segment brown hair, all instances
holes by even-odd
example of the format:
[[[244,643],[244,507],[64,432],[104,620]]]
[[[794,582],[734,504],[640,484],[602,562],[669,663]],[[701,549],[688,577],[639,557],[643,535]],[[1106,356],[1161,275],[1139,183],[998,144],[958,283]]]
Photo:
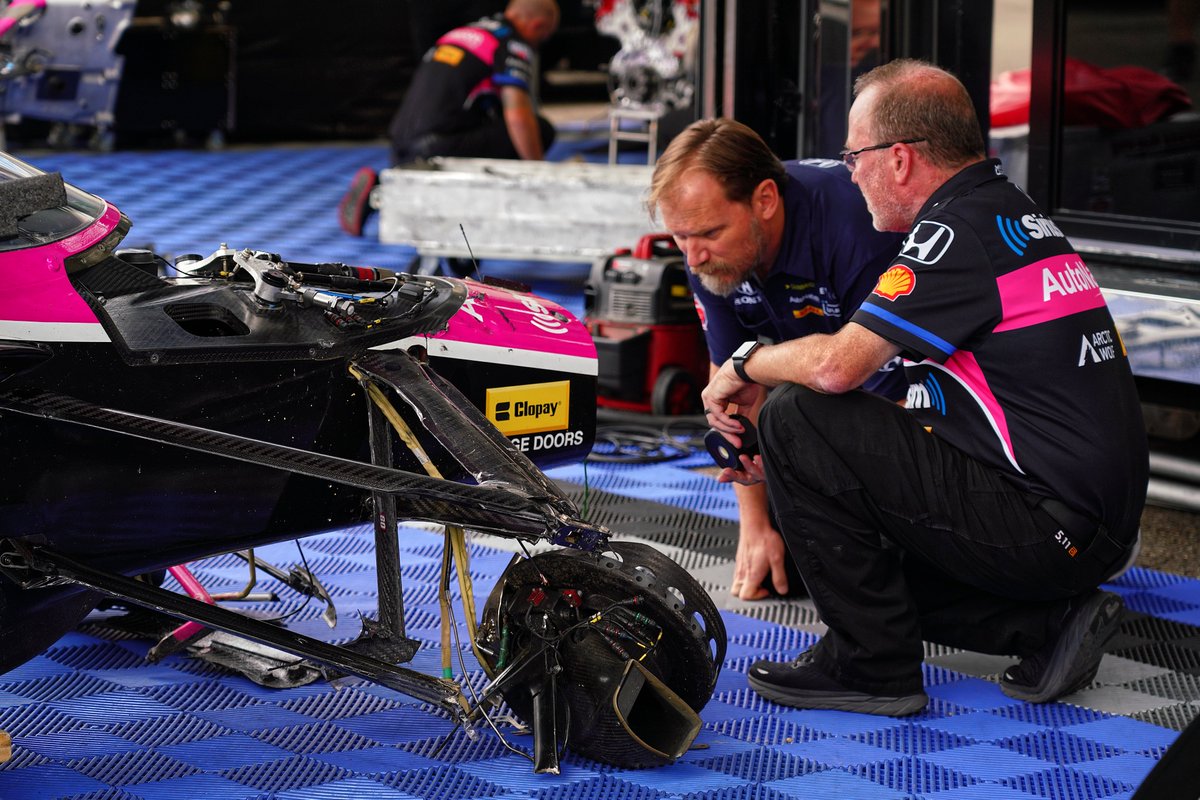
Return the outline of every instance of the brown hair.
[[[755,188],[765,180],[773,180],[782,191],[787,178],[783,165],[758,134],[745,125],[728,118],[698,120],[673,139],[656,163],[645,205],[653,217],[664,195],[670,194],[677,180],[686,172],[696,168],[708,173],[722,185],[727,199],[734,202],[749,202]]]
[[[986,157],[986,149],[975,109],[967,90],[953,74],[926,62],[912,59],[898,59],[877,67],[861,76],[855,82],[854,93],[857,98],[870,89],[877,89],[870,111],[869,124],[874,141],[881,142],[918,138],[926,140],[916,147],[922,147],[929,161],[937,167],[954,169]]]

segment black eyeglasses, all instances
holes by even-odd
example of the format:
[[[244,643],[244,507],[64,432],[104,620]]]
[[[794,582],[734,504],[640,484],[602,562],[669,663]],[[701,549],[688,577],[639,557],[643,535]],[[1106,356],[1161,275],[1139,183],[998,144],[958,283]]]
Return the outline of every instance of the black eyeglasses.
[[[868,146],[852,151],[841,151],[840,155],[842,160],[850,171],[854,170],[859,157],[861,153],[877,150],[886,149],[898,144],[913,144],[927,141],[925,138],[910,138]]]

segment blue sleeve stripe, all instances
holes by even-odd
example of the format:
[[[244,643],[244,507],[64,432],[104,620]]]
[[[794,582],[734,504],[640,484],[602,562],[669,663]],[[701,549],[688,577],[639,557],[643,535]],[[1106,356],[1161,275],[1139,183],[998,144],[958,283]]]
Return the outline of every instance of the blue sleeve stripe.
[[[904,331],[913,335],[944,353],[948,356],[953,354],[957,349],[956,347],[925,329],[915,325],[889,311],[868,303],[863,303],[859,310],[873,315]]]
[[[517,78],[511,75],[499,74],[493,75],[493,83],[497,85],[516,86],[516,87],[528,90],[529,86],[528,82],[522,79]]]

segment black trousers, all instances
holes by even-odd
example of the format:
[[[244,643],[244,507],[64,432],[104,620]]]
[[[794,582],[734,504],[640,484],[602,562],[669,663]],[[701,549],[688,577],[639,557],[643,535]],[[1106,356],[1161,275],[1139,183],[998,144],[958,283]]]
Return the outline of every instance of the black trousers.
[[[502,116],[490,116],[480,115],[477,125],[453,132],[425,134],[413,140],[406,139],[396,132],[392,133],[391,159],[394,166],[435,157],[489,158],[498,159],[519,159],[518,154],[510,138]],[[544,151],[549,149],[555,138],[555,129],[549,121],[539,115],[537,119]]]
[[[1102,559],[1085,546],[1096,536],[1095,524],[1066,532],[1083,551],[1073,559],[1054,536],[1063,526],[1043,508],[1043,498],[1022,489],[997,469],[981,463],[926,431],[900,406],[864,392],[832,396],[787,383],[772,391],[760,415],[760,439],[770,500],[781,531],[828,632],[815,649],[816,665],[851,689],[881,694],[913,693],[921,688],[922,639],[985,653],[1026,656],[1058,636],[1073,598],[1093,589],[1116,569],[1123,554],[1106,548]]]

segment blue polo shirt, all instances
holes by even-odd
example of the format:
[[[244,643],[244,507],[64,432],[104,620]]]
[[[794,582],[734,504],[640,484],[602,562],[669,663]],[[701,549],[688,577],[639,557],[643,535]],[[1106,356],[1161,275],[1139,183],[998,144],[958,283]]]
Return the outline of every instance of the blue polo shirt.
[[[755,339],[773,344],[815,333],[833,334],[849,321],[898,252],[904,236],[876,231],[860,190],[852,183],[849,172],[840,161],[816,159],[784,163],[789,177],[782,196],[786,223],[779,253],[763,281],[753,276],[725,298],[706,291],[689,271],[689,278],[713,363],[722,365],[742,342]],[[898,359],[887,364],[863,387],[894,400],[905,396],[907,383]]]

